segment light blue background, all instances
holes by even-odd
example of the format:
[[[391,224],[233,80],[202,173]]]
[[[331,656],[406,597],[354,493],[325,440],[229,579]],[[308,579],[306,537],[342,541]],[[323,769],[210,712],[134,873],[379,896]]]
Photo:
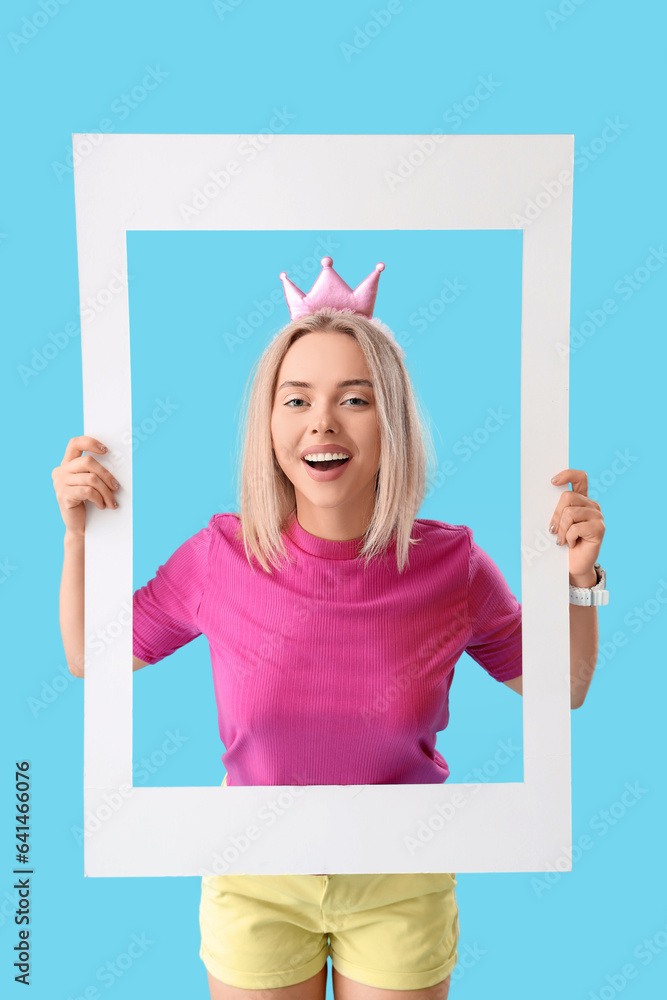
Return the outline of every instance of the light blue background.
[[[657,4],[581,3],[541,4],[407,2],[373,38],[364,29],[384,4],[245,1],[218,13],[212,4],[94,4],[37,1],[6,4],[3,13],[3,90],[14,94],[5,110],[2,231],[5,423],[2,575],[8,722],[3,731],[4,826],[0,902],[3,977],[10,995],[23,995],[13,981],[13,762],[26,757],[32,764],[32,997],[113,996],[208,996],[199,952],[198,879],[83,879],[81,847],[73,832],[82,822],[82,683],[68,675],[57,622],[63,527],[49,476],[70,437],[83,431],[73,178],[67,164],[72,132],[260,132],[278,107],[293,115],[287,130],[296,133],[575,133],[570,466],[586,470],[608,525],[600,560],[607,569],[612,603],[599,611],[601,653],[588,700],[572,717],[574,842],[589,837],[571,872],[547,879],[526,874],[463,874],[456,889],[462,926],[451,997],[658,997],[667,981],[667,913],[664,908],[664,756],[657,739],[664,720],[664,543],[661,501],[664,374],[663,266],[665,223],[662,183],[664,152],[659,66],[665,17]],[[270,318],[238,351],[228,352],[221,335],[274,287],[279,271],[311,252],[312,234],[261,234],[272,255],[256,259],[250,238],[130,235],[134,416],[143,419],[156,396],[172,396],[180,407],[135,454],[136,586],[215,510],[233,509],[233,423],[246,371],[287,313]],[[505,404],[513,419],[428,499],[421,516],[471,525],[520,597],[518,550],[518,436],[516,371],[510,363],[520,319],[520,234],[388,234],[340,234],[334,264],[352,285],[385,259],[377,315],[412,338],[406,360],[435,426],[439,461],[444,464],[461,435],[475,431],[488,406]],[[170,730],[189,738],[149,779],[160,784],[211,783],[223,775],[203,639],[136,679],[135,761],[157,750]],[[520,698],[462,659],[452,693],[452,723],[439,743],[456,779],[492,756],[498,740],[520,731]],[[478,368],[468,410],[442,389],[429,361],[435,351],[442,371],[444,342],[464,364],[481,330],[498,353]],[[440,280],[459,274],[471,288],[421,334],[409,323],[410,312],[429,301]],[[201,478],[170,443],[197,420],[195,402],[217,418],[192,448],[205,450],[211,474]],[[97,973],[126,952],[134,933],[151,942],[121,975]],[[240,247],[252,262],[227,283],[238,298],[222,302],[221,274]],[[149,66],[167,75],[153,90],[124,99],[141,83]],[[195,662],[205,718],[183,676]],[[411,256],[436,250],[437,266],[412,270]],[[150,713],[158,673],[164,674],[165,701]],[[520,766],[503,770],[496,780],[521,780]],[[627,784],[638,788],[633,804],[620,804]],[[473,98],[481,79],[492,82],[483,100]],[[617,308],[596,327],[607,299]],[[468,709],[472,698],[482,701],[479,718]],[[212,387],[204,400],[198,390],[205,378]]]
[[[305,283],[309,289],[321,265],[312,252],[318,244],[331,249],[336,267],[354,288],[381,258],[385,263],[374,314],[391,323],[406,352],[407,365],[430,422],[440,470],[419,516],[473,527],[476,541],[500,564],[513,591],[520,600],[520,372],[522,231],[506,231],[256,232],[129,232],[128,245],[134,461],[134,588],[142,586],[180,543],[206,525],[213,511],[238,509],[234,489],[241,399],[250,370],[261,350],[290,318],[278,274],[284,269],[292,276],[315,267]],[[134,730],[135,760],[159,745],[164,719],[172,718],[189,734],[188,743],[164,766],[146,775],[143,785],[211,785],[222,781],[221,754],[207,640],[202,636],[154,668],[135,675]],[[467,654],[459,661],[450,695],[452,721],[436,745],[450,765],[451,781],[475,781],[473,770],[487,764],[482,780],[522,781],[522,699],[487,675]],[[501,768],[492,760],[501,739],[515,750]],[[507,480],[498,504],[488,503],[499,480]],[[158,424],[149,417],[155,406],[162,406]]]

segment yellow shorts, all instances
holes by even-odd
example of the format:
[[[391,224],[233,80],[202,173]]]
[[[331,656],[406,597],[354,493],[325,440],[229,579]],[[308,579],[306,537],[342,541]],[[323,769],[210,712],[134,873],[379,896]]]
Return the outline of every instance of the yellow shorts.
[[[200,956],[211,975],[229,985],[249,989],[270,989],[297,984],[319,973],[330,954],[334,968],[343,975],[372,987],[408,990],[426,988],[446,978],[456,965],[459,926],[454,873],[382,874],[282,875],[228,875],[203,877],[200,910],[201,945]]]

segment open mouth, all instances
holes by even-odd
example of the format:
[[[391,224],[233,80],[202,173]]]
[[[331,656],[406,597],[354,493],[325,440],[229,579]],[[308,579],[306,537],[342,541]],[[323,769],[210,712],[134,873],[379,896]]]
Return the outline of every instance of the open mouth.
[[[326,471],[338,468],[346,464],[349,460],[349,458],[344,459],[332,460],[320,462],[304,459],[305,462],[312,468],[319,471]]]

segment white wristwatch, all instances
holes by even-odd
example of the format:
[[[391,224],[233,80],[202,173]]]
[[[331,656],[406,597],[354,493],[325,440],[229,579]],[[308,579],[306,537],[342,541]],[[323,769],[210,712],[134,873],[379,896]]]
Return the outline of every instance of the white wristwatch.
[[[609,593],[606,587],[606,573],[599,563],[595,563],[594,566],[598,581],[593,587],[589,588],[576,587],[570,584],[569,587],[569,603],[582,606],[586,606],[595,605],[595,606],[606,605],[609,603]]]

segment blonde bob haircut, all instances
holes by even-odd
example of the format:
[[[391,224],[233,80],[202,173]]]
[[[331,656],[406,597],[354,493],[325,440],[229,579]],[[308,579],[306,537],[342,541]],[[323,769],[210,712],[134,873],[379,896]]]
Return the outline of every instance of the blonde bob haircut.
[[[413,522],[435,475],[436,459],[430,431],[397,345],[376,323],[352,311],[341,311],[326,307],[291,322],[278,333],[265,349],[254,366],[246,383],[238,449],[237,498],[240,528],[237,538],[242,538],[249,563],[255,557],[266,572],[271,574],[270,565],[280,569],[280,557],[288,558],[282,533],[296,505],[294,486],[282,470],[273,451],[270,425],[280,366],[291,345],[303,335],[320,332],[336,332],[353,337],[363,353],[373,382],[381,446],[373,513],[357,558],[365,560],[365,569],[371,559],[384,555],[388,546],[395,539],[398,572],[408,564],[408,548],[420,541],[411,537]]]

